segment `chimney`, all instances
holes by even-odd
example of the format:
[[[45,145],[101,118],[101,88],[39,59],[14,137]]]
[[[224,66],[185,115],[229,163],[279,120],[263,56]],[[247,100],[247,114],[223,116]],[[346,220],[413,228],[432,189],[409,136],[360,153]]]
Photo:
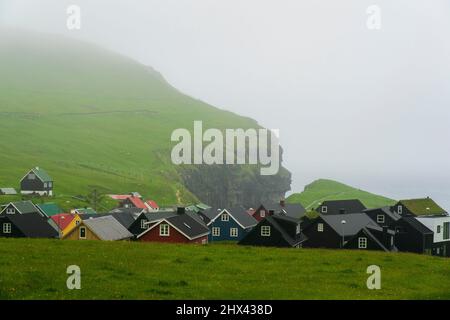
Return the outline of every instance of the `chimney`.
[[[285,207],[285,200],[283,197],[280,201],[280,205],[281,207]]]
[[[347,211],[343,208],[342,208],[340,209],[339,210],[339,214],[345,214],[346,212]]]
[[[180,215],[185,214],[185,207],[177,207],[177,214]]]

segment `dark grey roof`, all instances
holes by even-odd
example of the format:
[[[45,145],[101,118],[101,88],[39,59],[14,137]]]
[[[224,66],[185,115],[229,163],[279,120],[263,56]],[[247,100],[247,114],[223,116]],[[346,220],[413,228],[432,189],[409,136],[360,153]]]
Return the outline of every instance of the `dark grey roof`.
[[[21,214],[34,213],[38,213],[40,216],[41,214],[39,210],[31,201],[28,200],[26,201],[11,202],[10,204],[6,205],[4,211],[11,203]]]
[[[164,219],[167,221],[179,230],[190,238],[193,239],[197,238],[203,235],[209,234],[209,229],[202,223],[193,218],[187,214],[178,214],[171,217]]]
[[[376,228],[379,227],[367,214],[363,213],[352,213],[354,214],[349,214],[325,215],[321,214],[320,217],[334,230],[341,236],[352,236],[359,232],[362,228],[370,225]],[[344,220],[346,223],[343,225],[341,222]]]
[[[127,239],[133,237],[133,236],[120,222],[116,220],[113,216],[107,215],[108,216],[97,217],[99,218],[87,219],[82,222],[102,240],[110,241]]]
[[[344,213],[348,214],[355,213],[359,213],[363,212],[366,208],[359,199],[350,199],[348,200],[327,200],[323,202],[319,208],[322,206],[326,206],[327,208],[327,213],[325,214],[340,214],[341,209],[342,210],[346,211]],[[323,212],[318,212],[321,213]]]
[[[275,216],[269,216],[265,218],[275,229],[277,229],[285,240],[287,242],[292,246],[295,246],[307,240],[307,237],[302,233],[301,232],[298,236],[294,236],[290,234],[289,233],[279,222],[280,220],[293,225],[293,228],[297,228],[296,227],[299,222],[298,219],[297,219],[290,217],[286,217],[274,215]]]
[[[397,221],[402,217],[399,214],[390,210],[390,207],[380,207],[382,208],[367,209],[362,212],[367,213],[369,213],[379,211],[383,212],[385,214],[395,221]]]
[[[149,223],[150,222],[154,222],[167,218],[177,215],[177,213],[173,211],[155,211],[157,212],[144,213],[145,216]]]
[[[219,215],[220,214],[225,210],[241,225],[245,228],[247,228],[255,226],[258,224],[258,221],[250,215],[248,214],[246,209],[242,207],[231,207],[233,208],[216,209],[212,208],[204,211],[202,211],[208,218],[210,220],[216,219]],[[210,222],[211,221],[207,222],[209,224]]]
[[[134,214],[130,213],[123,213],[125,212],[120,213],[116,212],[117,213],[112,213],[106,214],[112,216],[120,223],[126,228],[128,229],[131,225],[136,219],[136,217]]]
[[[285,203],[283,207],[280,203],[263,203],[262,205],[267,211],[273,210],[275,214],[278,214],[292,217],[298,219],[299,219],[305,215],[306,211],[304,207],[300,204],[298,203],[294,204],[290,203]]]
[[[46,218],[34,213],[28,213],[26,214],[17,214],[5,216],[4,215],[3,219],[9,219],[26,237],[35,238],[58,238],[58,232],[48,223]]]
[[[434,232],[428,228],[413,216],[405,216],[407,217],[402,217],[403,222],[404,221],[410,225],[415,229],[421,233],[424,234],[429,234]]]

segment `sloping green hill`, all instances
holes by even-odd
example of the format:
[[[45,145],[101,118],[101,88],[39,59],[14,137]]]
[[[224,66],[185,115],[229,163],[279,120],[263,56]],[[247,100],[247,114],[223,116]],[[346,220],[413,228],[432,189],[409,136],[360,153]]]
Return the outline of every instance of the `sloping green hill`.
[[[442,299],[450,299],[450,283],[448,279],[449,259],[413,254],[376,252],[372,251],[293,249],[247,247],[227,244],[213,244],[204,246],[127,242],[71,241],[27,239],[0,239],[0,299],[223,299]],[[81,290],[67,290],[66,283],[68,276],[66,270],[69,265],[79,265],[81,273]],[[374,264],[381,268],[381,290],[368,290],[366,283],[368,276],[367,267]],[[255,265],[264,266],[255,273]]]
[[[170,142],[172,130],[179,128],[192,129],[194,120],[202,120],[205,128],[240,128],[259,127],[254,120],[221,110],[182,94],[167,83],[159,73],[130,59],[87,43],[60,37],[0,29],[0,119],[0,186],[18,187],[18,183],[28,169],[37,166],[44,168],[55,180],[55,193],[60,196],[87,193],[87,185],[96,185],[115,193],[137,191],[164,204],[189,202],[197,198],[204,201],[217,200],[225,194],[223,190],[214,194],[214,188],[209,188],[210,199],[204,199],[202,193],[185,187],[187,179],[195,179],[201,168],[186,177],[181,169],[171,164],[170,152],[175,143]],[[265,185],[258,182],[259,177],[253,174],[256,170],[244,170],[240,167],[224,168],[226,176],[235,177],[228,185],[239,189],[242,181],[249,180],[256,185]],[[285,169],[277,176],[279,183],[272,196],[277,197],[289,189],[290,175]],[[247,191],[246,198],[252,198],[258,191]],[[204,181],[202,186],[208,186],[208,181]]]
[[[322,202],[326,200],[358,199],[368,208],[373,208],[392,205],[396,202],[391,199],[378,195],[373,194],[332,180],[319,179],[306,186],[303,192],[299,193],[295,193],[288,197],[287,201],[291,203],[301,203],[306,209],[314,209]]]

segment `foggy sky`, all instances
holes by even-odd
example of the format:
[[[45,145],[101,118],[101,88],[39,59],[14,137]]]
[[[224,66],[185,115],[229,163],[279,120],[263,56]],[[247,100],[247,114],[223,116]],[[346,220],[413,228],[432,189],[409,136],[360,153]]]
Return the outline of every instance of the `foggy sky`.
[[[450,2],[446,0],[348,0],[344,1],[328,0],[160,0],[122,0],[0,0],[0,22],[9,25],[39,31],[63,34],[88,40],[129,56],[160,71],[171,84],[187,94],[217,106],[255,119],[265,127],[280,129],[280,139],[284,149],[284,164],[293,174],[293,191],[301,191],[303,185],[317,178],[330,178],[396,198],[432,195],[450,210],[450,150],[448,143],[450,136]],[[82,12],[82,28],[78,31],[67,31],[66,26],[66,7],[71,4],[80,5]],[[382,9],[382,30],[368,30],[366,8],[374,3]]]

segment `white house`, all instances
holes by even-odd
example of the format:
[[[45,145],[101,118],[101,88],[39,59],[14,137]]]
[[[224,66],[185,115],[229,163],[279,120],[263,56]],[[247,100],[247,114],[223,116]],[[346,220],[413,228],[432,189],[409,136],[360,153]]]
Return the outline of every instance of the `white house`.
[[[417,220],[428,228],[433,231],[433,247],[432,251],[433,255],[444,256],[450,257],[450,216],[441,215],[435,216],[429,215],[431,216],[424,216],[416,217]]]

